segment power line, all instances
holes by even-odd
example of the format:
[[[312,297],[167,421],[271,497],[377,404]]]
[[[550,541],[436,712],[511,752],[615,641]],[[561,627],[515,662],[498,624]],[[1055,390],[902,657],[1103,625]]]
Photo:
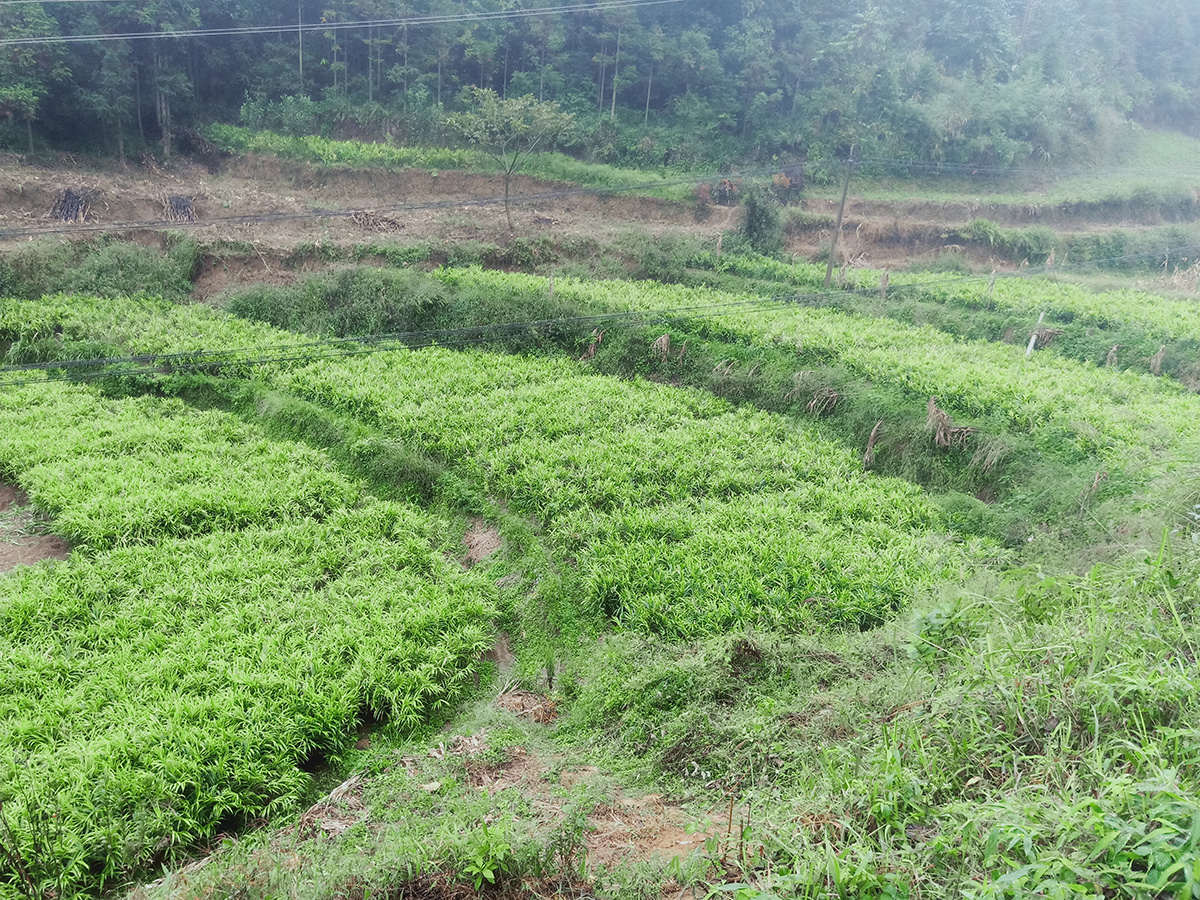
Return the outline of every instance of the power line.
[[[69,3],[86,2],[90,3],[109,2],[130,2],[130,0],[0,0],[0,6],[17,5],[36,3],[42,4],[51,3]]]
[[[679,3],[686,0],[614,0],[600,7],[592,3],[586,3],[531,9],[518,9],[483,12],[350,21],[346,22],[288,23],[273,25],[188,29],[146,32],[129,32],[117,34],[66,35],[56,36],[48,35],[20,38],[0,39],[0,46],[15,46],[57,43],[72,43],[141,40],[154,38],[221,37],[280,33],[317,32],[374,27],[414,27],[470,21],[487,21],[517,19],[582,12],[595,12],[619,9],[633,9]]]

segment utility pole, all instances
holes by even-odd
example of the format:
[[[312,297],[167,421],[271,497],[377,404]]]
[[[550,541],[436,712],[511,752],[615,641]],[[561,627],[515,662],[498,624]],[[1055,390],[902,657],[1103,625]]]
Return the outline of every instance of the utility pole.
[[[303,41],[302,18],[302,0],[297,0],[297,7],[298,13],[297,17],[298,27],[299,51],[298,55],[299,59],[299,88],[302,94],[304,89],[303,80]]]
[[[836,221],[834,234],[828,260],[827,270],[824,282],[824,291],[829,289],[836,256],[836,252],[839,239],[848,192],[855,146],[852,143],[846,162],[842,196]]]

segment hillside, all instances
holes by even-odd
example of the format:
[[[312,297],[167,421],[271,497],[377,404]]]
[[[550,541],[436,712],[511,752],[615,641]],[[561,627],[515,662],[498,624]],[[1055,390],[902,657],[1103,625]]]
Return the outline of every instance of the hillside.
[[[193,161],[133,169],[6,164],[0,171],[0,506],[0,729],[0,897],[680,897],[933,898],[1189,896],[1197,884],[1196,641],[1200,339],[1192,190],[1150,153],[1195,154],[1188,142],[1147,140],[1138,173],[962,192],[963,173],[907,181],[865,168],[856,175],[832,286],[824,288],[831,199],[822,187],[778,208],[781,251],[755,253],[743,205],[699,204],[694,181],[621,192],[521,176],[509,232],[498,177],[471,160],[440,170],[237,154],[210,170]],[[81,222],[46,217],[67,187],[92,202]],[[171,196],[190,198],[196,221],[163,222]]]

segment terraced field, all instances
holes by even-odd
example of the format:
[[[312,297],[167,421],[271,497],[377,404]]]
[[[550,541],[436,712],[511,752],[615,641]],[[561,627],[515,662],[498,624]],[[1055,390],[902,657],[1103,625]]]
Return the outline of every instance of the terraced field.
[[[1196,682],[1198,403],[1187,378],[1200,334],[1194,300],[1045,280],[889,274],[859,270],[825,293],[819,266],[690,250],[680,282],[534,275],[467,267],[351,266],[295,284],[254,286],[211,307],[113,291],[0,301],[0,478],[72,552],[0,577],[0,897],[109,895],[139,885],[138,896],[443,896],[438,891],[624,896],[853,897],[1190,897],[1198,882]],[[588,841],[627,789],[579,786],[570,766],[655,789],[663,811],[696,802],[700,852],[623,869],[598,865]],[[487,529],[489,553],[464,552],[464,540]],[[350,775],[339,789],[303,814],[315,791]],[[211,853],[202,875],[180,865]]]

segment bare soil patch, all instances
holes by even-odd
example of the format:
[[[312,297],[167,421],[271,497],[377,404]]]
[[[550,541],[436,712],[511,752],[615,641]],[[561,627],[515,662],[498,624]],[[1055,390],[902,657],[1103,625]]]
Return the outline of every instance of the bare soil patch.
[[[15,486],[0,482],[0,573],[5,573],[21,565],[30,565],[46,559],[66,559],[71,549],[69,544],[61,538],[44,532],[44,526],[29,507],[28,497]]]
[[[514,232],[508,230],[502,205],[494,201],[504,195],[502,177],[458,172],[323,169],[303,163],[251,155],[225,164],[216,174],[183,159],[167,170],[132,166],[125,170],[65,166],[56,168],[28,166],[0,157],[0,230],[61,230],[72,226],[48,215],[64,189],[95,192],[89,222],[113,225],[161,221],[163,229],[179,227],[164,214],[164,198],[180,195],[192,198],[196,222],[187,231],[201,241],[229,240],[251,242],[266,256],[281,254],[303,243],[344,246],[382,238],[410,242],[434,240],[505,243],[515,236],[553,234],[558,237],[610,238],[633,223],[650,230],[711,231],[714,226],[696,223],[692,205],[637,196],[573,194],[577,187],[518,176],[512,183]],[[372,213],[357,223],[344,213],[366,209]],[[271,221],[244,221],[269,216]]]
[[[282,266],[278,260],[271,260],[264,256],[249,257],[206,254],[194,282],[193,297],[203,303],[225,292],[250,285],[261,285],[284,286],[296,283],[303,273],[299,270]]]
[[[452,171],[323,169],[308,163],[251,155],[226,161],[217,172],[182,158],[169,169],[132,166],[123,170],[84,165],[66,156],[59,167],[25,166],[12,156],[0,156],[0,230],[71,230],[74,226],[50,215],[63,190],[89,191],[91,224],[162,222],[163,230],[180,226],[167,221],[163,199],[178,195],[192,198],[196,221],[187,231],[203,242],[229,241],[252,245],[260,262],[248,258],[240,265],[210,256],[197,282],[196,299],[204,301],[228,289],[252,283],[291,283],[297,275],[278,263],[300,245],[344,247],[370,242],[397,244],[478,242],[505,246],[515,238],[547,236],[564,243],[575,239],[610,242],[632,227],[652,236],[687,235],[711,238],[738,225],[739,209],[715,206],[699,216],[696,204],[620,194],[576,193],[578,187],[518,175],[512,183],[514,231],[508,230],[502,205],[503,181],[499,176]],[[1006,226],[1052,225],[1081,231],[1161,225],[1161,215],[1125,210],[1080,210],[1057,205],[850,198],[846,214],[838,263],[897,269],[950,250],[960,251],[976,265],[1007,269],[1013,264],[993,258],[986,248],[959,246],[947,232],[981,217]],[[807,229],[790,240],[787,250],[800,258],[815,258],[832,233],[831,227]],[[806,212],[833,217],[837,201],[809,197],[802,202]],[[356,221],[348,215],[351,210],[369,210]],[[136,231],[124,235],[144,240]]]
[[[651,860],[663,863],[685,858],[693,853],[704,849],[709,838],[718,836],[714,827],[702,829],[688,827],[693,821],[682,809],[667,802],[658,793],[631,799],[618,791],[613,802],[597,806],[588,818],[591,830],[586,839],[587,857],[590,866],[608,868],[622,863]]]
[[[465,568],[469,568],[489,557],[501,547],[502,539],[497,528],[481,519],[474,519],[463,537],[462,543],[466,549],[466,554],[461,561]]]

